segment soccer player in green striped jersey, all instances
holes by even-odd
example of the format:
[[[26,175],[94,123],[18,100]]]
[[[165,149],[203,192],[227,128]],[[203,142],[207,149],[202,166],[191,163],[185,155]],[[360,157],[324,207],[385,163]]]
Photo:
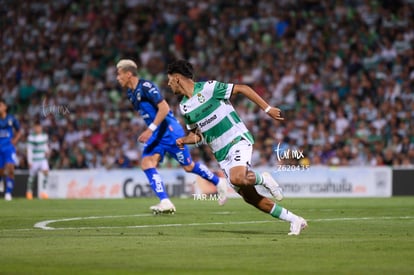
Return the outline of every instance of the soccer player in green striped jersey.
[[[278,184],[268,172],[261,174],[251,170],[250,165],[254,138],[240,118],[229,101],[233,95],[242,94],[259,106],[273,119],[283,121],[280,109],[271,106],[250,87],[242,84],[224,83],[213,80],[202,82],[193,82],[194,73],[192,65],[186,60],[177,60],[167,66],[168,84],[174,93],[183,97],[180,103],[180,110],[189,131],[188,135],[176,140],[177,146],[182,147],[186,144],[195,144],[203,142],[208,144],[219,164],[235,191],[239,193],[247,203],[272,216],[291,223],[289,235],[299,235],[302,230],[308,226],[306,220],[289,211],[273,201],[257,192],[255,185],[263,185],[277,201],[283,200],[283,194]]]
[[[42,190],[39,194],[40,198],[47,199],[48,197],[46,190],[46,187],[48,178],[49,166],[47,158],[49,152],[48,141],[48,136],[43,130],[40,121],[35,121],[33,127],[33,131],[29,135],[27,141],[27,159],[29,167],[29,176],[27,184],[26,198],[30,200],[33,198],[33,182],[37,174],[40,170],[43,173],[44,177],[43,176]]]

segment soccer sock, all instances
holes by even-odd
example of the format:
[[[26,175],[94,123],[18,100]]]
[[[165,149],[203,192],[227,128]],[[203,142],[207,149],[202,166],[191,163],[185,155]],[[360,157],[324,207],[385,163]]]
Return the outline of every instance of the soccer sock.
[[[27,184],[27,191],[31,191],[30,192],[34,189],[32,189],[33,184],[34,176],[29,176]]]
[[[210,171],[205,165],[198,162],[195,162],[195,164],[193,169],[191,172],[196,174],[205,179],[211,182],[215,185],[217,185],[219,182],[219,177]]]
[[[260,173],[256,172],[255,171],[256,179],[255,185],[262,185],[264,181],[263,177]]]
[[[166,193],[164,184],[160,176],[155,168],[151,168],[144,170],[144,171],[149,181],[150,185],[152,189],[160,200],[167,199],[168,199],[168,194]]]
[[[44,175],[43,182],[43,189],[46,189],[46,187],[48,180],[48,175]]]
[[[6,186],[6,192],[4,193],[9,193],[11,194],[13,190],[14,186],[14,179],[10,178],[11,177],[7,177],[5,178]]]
[[[285,221],[292,222],[296,219],[298,218],[295,214],[280,206],[275,203],[271,211],[270,210],[270,215],[274,217]]]

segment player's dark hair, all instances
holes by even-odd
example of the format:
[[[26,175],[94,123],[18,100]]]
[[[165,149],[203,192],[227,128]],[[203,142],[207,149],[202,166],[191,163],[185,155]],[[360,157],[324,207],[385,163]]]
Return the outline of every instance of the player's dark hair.
[[[41,120],[38,118],[36,118],[33,123],[34,126],[39,125],[41,125]]]
[[[194,75],[194,70],[192,64],[185,60],[176,60],[169,64],[167,70],[167,74],[172,74],[177,73],[183,75],[183,76],[188,78],[193,79]]]
[[[3,104],[7,105],[5,99],[1,98],[0,99],[0,103],[5,103]]]

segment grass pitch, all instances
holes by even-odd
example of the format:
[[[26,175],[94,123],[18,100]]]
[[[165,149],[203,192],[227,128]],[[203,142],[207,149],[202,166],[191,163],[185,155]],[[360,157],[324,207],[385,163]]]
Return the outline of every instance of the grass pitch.
[[[0,201],[0,274],[302,274],[414,274],[414,197],[400,197],[383,199],[285,199],[281,205],[306,218],[310,226],[299,236],[288,236],[289,224],[275,219],[249,206],[240,199],[231,199],[222,208],[214,201],[172,198],[178,210],[175,215],[163,215],[153,216],[147,207],[158,202],[154,199],[90,200],[33,200],[15,199],[10,202]]]

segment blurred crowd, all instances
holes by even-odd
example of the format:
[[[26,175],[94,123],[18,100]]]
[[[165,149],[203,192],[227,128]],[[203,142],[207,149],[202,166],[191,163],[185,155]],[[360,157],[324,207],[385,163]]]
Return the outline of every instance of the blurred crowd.
[[[139,63],[141,77],[155,82],[160,88],[175,114],[179,117],[178,100],[166,86],[166,64],[177,58],[186,58],[196,67],[196,80],[216,79],[217,81],[248,84],[272,105],[282,109],[285,121],[275,122],[245,98],[235,98],[233,102],[236,109],[254,135],[256,141],[252,164],[270,166],[281,164],[359,166],[377,166],[381,165],[414,167],[414,0],[357,1],[309,0],[240,0],[236,1],[214,0],[167,0],[163,1],[141,0],[112,1],[108,0],[83,1],[55,0],[14,1],[0,0],[1,53],[0,58],[0,96],[6,99],[10,110],[18,119],[27,137],[34,119],[39,118],[50,139],[50,164],[52,169],[135,167],[139,165],[141,145],[136,140],[145,127],[142,119],[132,109],[124,91],[117,85],[115,63],[122,58],[131,58]],[[193,157],[212,167],[218,167],[206,145],[192,147]],[[26,140],[22,139],[17,146],[19,161],[18,168],[27,168],[25,154]],[[175,162],[167,158],[162,166],[177,166]]]

